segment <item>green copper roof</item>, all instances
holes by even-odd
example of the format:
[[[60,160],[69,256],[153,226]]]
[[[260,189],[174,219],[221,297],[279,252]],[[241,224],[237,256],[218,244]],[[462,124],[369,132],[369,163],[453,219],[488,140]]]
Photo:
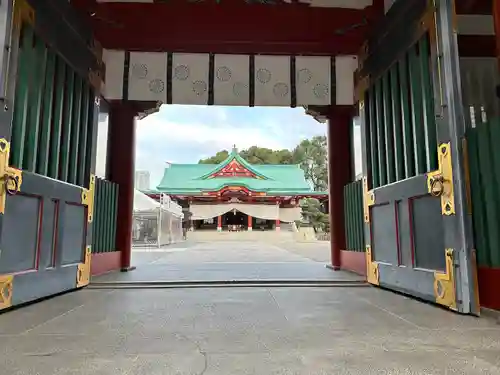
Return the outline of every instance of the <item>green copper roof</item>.
[[[219,164],[173,164],[165,169],[163,177],[160,183],[157,187],[157,191],[169,194],[180,194],[187,195],[210,191],[217,191],[227,186],[243,186],[253,191],[264,192],[269,195],[287,195],[300,194],[323,195],[327,193],[313,191],[304,176],[303,170],[297,165],[254,165],[249,163],[240,156],[235,148],[225,161]],[[244,177],[220,177],[208,178],[218,172],[234,160],[260,178]]]

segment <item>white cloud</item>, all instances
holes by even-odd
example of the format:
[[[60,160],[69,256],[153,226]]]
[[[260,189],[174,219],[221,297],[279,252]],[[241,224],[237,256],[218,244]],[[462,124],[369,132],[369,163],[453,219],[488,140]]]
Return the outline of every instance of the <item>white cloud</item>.
[[[137,143],[162,142],[165,148],[178,142],[189,142],[195,144],[204,144],[208,143],[212,145],[214,149],[229,149],[234,144],[241,149],[256,145],[263,147],[276,148],[286,147],[286,145],[277,138],[270,137],[270,132],[266,132],[265,129],[255,127],[254,129],[243,128],[236,124],[213,127],[209,125],[201,123],[183,124],[164,120],[161,116],[155,115],[144,119],[138,123],[137,134]],[[145,151],[139,148],[138,152]]]

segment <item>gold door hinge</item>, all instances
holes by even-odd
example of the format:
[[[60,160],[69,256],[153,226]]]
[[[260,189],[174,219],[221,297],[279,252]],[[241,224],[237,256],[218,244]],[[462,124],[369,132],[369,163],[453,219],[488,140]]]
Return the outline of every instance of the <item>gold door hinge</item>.
[[[11,167],[8,165],[10,153],[10,143],[6,139],[2,138],[0,141],[0,178],[1,182],[0,191],[0,213],[3,214],[5,213],[6,200],[7,195],[15,195],[20,191],[22,183],[22,171],[18,169]]]
[[[453,259],[454,253],[453,249],[446,249],[446,269],[445,273],[439,272],[434,272],[434,294],[436,299],[436,303],[446,306],[454,310],[457,308],[456,304],[455,281],[454,268]]]
[[[366,258],[367,272],[367,279],[368,283],[375,285],[379,285],[379,265],[378,263],[373,261],[371,249],[371,246],[367,245],[365,249],[366,249],[366,253],[365,254]]]
[[[373,190],[368,191],[368,184],[367,177],[363,177],[363,181],[364,201],[363,199],[364,205],[364,222],[366,223],[370,223],[370,211],[369,207],[373,206],[375,203],[375,195],[373,191]]]
[[[439,170],[431,172],[427,174],[428,193],[436,197],[440,197],[441,201],[442,214],[447,216],[455,214],[454,190],[453,181],[452,164],[450,143],[443,143],[438,148],[438,154]]]
[[[89,187],[89,189],[82,188],[82,193],[82,197],[81,195],[82,205],[89,207],[88,208],[88,223],[91,223],[93,220],[94,203],[95,185],[95,175],[92,174],[90,178]]]
[[[78,264],[77,275],[77,288],[80,288],[86,286],[90,283],[91,261],[91,246],[87,246],[85,252],[84,263],[82,263]]]
[[[11,275],[0,275],[0,310],[2,310],[8,308],[12,306],[13,281],[13,276]]]

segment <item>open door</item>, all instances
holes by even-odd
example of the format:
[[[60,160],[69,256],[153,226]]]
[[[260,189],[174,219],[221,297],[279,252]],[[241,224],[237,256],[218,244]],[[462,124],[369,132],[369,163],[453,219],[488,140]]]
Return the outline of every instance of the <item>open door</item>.
[[[88,285],[90,273],[90,239],[89,231],[92,223],[94,178],[91,173],[95,150],[96,101],[87,77],[74,69],[56,49],[60,36],[44,35],[40,26],[45,20],[38,19],[33,8],[25,1],[19,0],[12,9],[12,2],[2,2],[2,7],[9,6],[11,25],[11,53],[4,61],[8,62],[4,77],[5,107],[0,114],[0,310]]]
[[[471,268],[470,255],[464,247],[465,225],[461,198],[460,145],[454,134],[452,117],[446,111],[445,101],[454,100],[445,97],[446,85],[456,84],[444,77],[442,65],[447,62],[438,59],[445,32],[438,34],[437,27],[444,17],[452,17],[446,2],[437,7],[428,5],[426,1],[397,1],[389,12],[383,25],[378,28],[378,33],[368,43],[360,59],[359,79],[360,85],[359,108],[362,124],[364,187],[364,208],[367,278],[370,283],[440,304],[456,311],[468,313],[475,308],[470,293]]]

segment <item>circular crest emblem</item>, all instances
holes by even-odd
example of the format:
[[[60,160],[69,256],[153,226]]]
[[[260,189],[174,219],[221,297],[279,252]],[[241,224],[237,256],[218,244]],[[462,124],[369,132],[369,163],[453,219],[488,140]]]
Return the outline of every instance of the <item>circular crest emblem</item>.
[[[144,79],[147,77],[148,73],[148,68],[146,64],[134,64],[132,67],[132,76],[137,79]]]
[[[230,80],[232,76],[232,72],[231,71],[228,67],[224,66],[217,68],[216,76],[218,80],[222,82],[226,82]]]
[[[165,84],[163,80],[159,79],[154,79],[149,82],[149,90],[154,93],[158,94],[164,91],[165,88]]]
[[[312,78],[312,74],[310,70],[305,68],[304,69],[300,69],[297,73],[297,82],[302,84],[306,84],[310,82]]]
[[[287,84],[281,82],[274,85],[273,90],[274,95],[278,97],[285,97],[287,96],[289,92],[289,88]]]
[[[257,80],[261,83],[264,84],[269,83],[272,77],[272,73],[267,69],[263,68],[259,68],[256,74],[256,76]]]
[[[193,81],[192,89],[194,93],[198,96],[200,96],[204,94],[207,90],[207,84],[205,81],[199,80],[194,82]]]
[[[174,77],[179,80],[183,81],[188,79],[190,75],[190,69],[188,66],[184,65],[178,65],[180,66],[176,66],[174,70]]]

